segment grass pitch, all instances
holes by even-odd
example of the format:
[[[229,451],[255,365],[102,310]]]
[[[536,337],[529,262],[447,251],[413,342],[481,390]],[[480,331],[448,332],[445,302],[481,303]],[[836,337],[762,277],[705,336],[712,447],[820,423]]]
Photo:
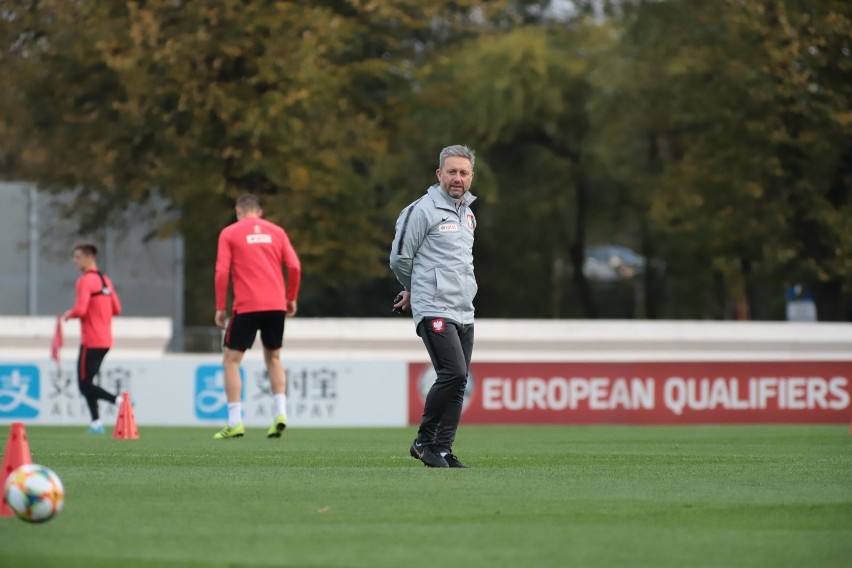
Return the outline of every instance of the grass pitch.
[[[215,429],[141,427],[139,441],[86,436],[81,428],[27,427],[33,460],[57,471],[66,486],[65,510],[45,525],[29,525],[13,518],[0,518],[0,567],[170,568],[239,567],[544,567],[791,566],[848,567],[852,558],[852,434],[843,426],[563,427],[462,427],[455,447],[469,470],[431,470],[407,456],[414,429],[289,429],[281,440],[266,440],[262,429],[250,430],[242,440],[213,441]],[[4,448],[10,427],[0,427]]]

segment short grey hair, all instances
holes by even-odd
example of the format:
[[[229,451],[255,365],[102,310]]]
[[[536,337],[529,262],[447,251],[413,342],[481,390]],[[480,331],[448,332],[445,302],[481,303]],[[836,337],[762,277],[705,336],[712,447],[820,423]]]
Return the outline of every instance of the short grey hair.
[[[443,169],[446,159],[450,157],[459,157],[468,159],[471,163],[471,167],[474,168],[476,159],[475,151],[464,145],[452,145],[442,149],[439,156],[439,169]]]
[[[244,193],[237,198],[235,205],[244,211],[257,211],[261,209],[259,198],[255,195],[250,193]]]

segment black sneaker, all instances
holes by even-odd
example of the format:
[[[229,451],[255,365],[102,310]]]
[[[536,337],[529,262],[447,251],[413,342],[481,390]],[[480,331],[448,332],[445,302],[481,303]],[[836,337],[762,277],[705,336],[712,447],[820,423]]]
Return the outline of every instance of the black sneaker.
[[[425,447],[416,439],[412,444],[410,448],[410,456],[418,460],[422,459]]]
[[[430,447],[423,447],[422,457],[420,459],[427,467],[440,468],[446,468],[450,467],[448,463],[441,455],[437,453]]]
[[[449,453],[444,456],[444,458],[450,468],[465,468],[469,467],[459,461],[457,457],[453,453]]]

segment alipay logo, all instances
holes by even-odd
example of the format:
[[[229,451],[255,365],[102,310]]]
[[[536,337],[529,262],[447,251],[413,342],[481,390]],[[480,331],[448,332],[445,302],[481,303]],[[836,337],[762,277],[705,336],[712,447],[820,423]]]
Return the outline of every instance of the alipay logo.
[[[195,391],[194,396],[196,417],[201,420],[211,420],[222,421],[228,419],[227,400],[225,389],[224,371],[221,365],[201,365],[196,369],[195,380]],[[245,378],[244,371],[240,367],[240,373],[242,386],[241,391],[241,401],[245,397]]]
[[[40,405],[40,376],[39,369],[33,365],[0,365],[0,419],[34,418],[38,416]]]

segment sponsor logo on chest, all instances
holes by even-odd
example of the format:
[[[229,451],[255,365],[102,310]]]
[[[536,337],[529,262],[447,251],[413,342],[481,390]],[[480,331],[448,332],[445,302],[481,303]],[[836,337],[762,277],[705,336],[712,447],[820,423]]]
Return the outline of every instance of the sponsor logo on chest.
[[[438,229],[440,233],[447,232],[459,232],[459,224],[454,222],[446,222],[439,225]]]

